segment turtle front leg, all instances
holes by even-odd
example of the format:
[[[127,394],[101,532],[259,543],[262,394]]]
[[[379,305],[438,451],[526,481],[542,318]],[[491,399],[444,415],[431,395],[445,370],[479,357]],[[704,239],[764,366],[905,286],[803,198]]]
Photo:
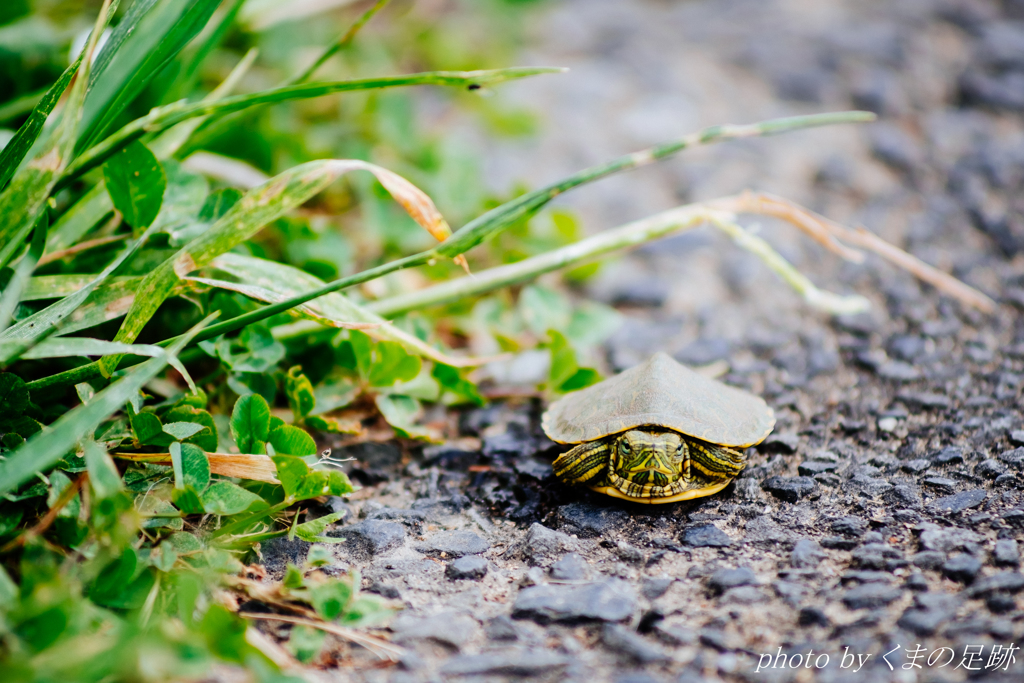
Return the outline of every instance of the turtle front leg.
[[[553,463],[554,473],[563,481],[570,484],[585,484],[605,472],[608,467],[612,453],[610,443],[606,440],[580,444],[569,451],[560,455]]]

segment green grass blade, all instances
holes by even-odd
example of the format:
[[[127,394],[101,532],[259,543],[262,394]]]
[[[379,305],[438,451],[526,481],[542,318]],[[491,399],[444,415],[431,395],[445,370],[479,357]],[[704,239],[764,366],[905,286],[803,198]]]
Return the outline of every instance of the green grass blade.
[[[89,283],[95,278],[95,274],[63,274],[61,275],[51,275],[37,276],[30,278],[25,289],[20,297],[20,301],[32,301],[61,298],[74,293]],[[120,278],[110,278],[115,281]]]
[[[350,45],[358,33],[373,16],[389,2],[389,0],[378,0],[375,4],[365,11],[341,37],[330,45],[310,66],[290,81],[287,85],[303,83],[309,80],[321,66],[336,54]]]
[[[86,149],[105,136],[124,110],[154,79],[167,64],[200,32],[222,0],[138,0],[120,24],[103,52],[104,60],[99,64],[86,101],[81,134],[76,150]]]
[[[24,158],[38,138],[49,115],[65,91],[81,63],[80,56],[46,92],[32,110],[28,118],[0,153],[0,191],[4,188],[13,176]]]
[[[51,253],[67,249],[76,243],[113,211],[113,204],[102,180],[84,194],[81,198],[58,219],[51,229],[47,244],[47,252]]]
[[[0,340],[0,363],[8,363],[15,357],[23,359],[44,359],[49,358],[99,356],[116,353],[139,356],[156,357],[164,354],[164,348],[154,345],[124,344],[103,340],[81,337],[60,337],[47,339],[37,343],[30,339],[14,339]]]
[[[282,83],[283,87],[307,82],[318,69],[336,53],[350,45],[359,31],[390,0],[379,0],[361,16],[338,41],[331,44],[309,68]],[[180,159],[193,152],[200,149],[234,125],[239,125],[242,118],[253,114],[260,108],[256,107],[243,112],[211,117],[196,129],[195,133],[183,147]]]
[[[49,335],[83,304],[90,295],[132,255],[149,238],[152,228],[127,247],[98,275],[89,283],[71,295],[65,297],[44,309],[20,321],[0,334],[0,340],[17,339],[36,339]]]
[[[268,260],[227,252],[211,262],[211,270],[228,275],[232,278],[232,282],[202,277],[188,277],[189,281],[238,292],[260,301],[274,303],[293,298],[297,295],[322,288],[325,282],[297,268]],[[374,339],[398,342],[413,353],[448,365],[463,366],[472,360],[447,355],[413,335],[402,331],[383,318],[339,293],[330,293],[311,301],[295,306],[291,311],[294,315],[314,321],[329,327],[361,329]]]
[[[71,89],[60,120],[37,156],[16,172],[5,190],[0,193],[0,246],[3,250],[0,266],[6,265],[14,250],[27,236],[37,222],[55,185],[70,162],[81,118],[90,68],[90,61],[98,40],[112,13],[113,0],[105,0],[84,53],[79,75]]]
[[[56,464],[83,437],[90,436],[101,423],[120,408],[146,384],[158,375],[168,364],[171,357],[176,355],[208,322],[209,318],[182,337],[163,354],[132,369],[125,376],[96,394],[89,402],[70,411],[8,455],[6,459],[0,462],[0,494],[7,493],[29,480],[37,472],[44,471]]]
[[[209,264],[212,260],[253,236],[264,226],[314,196],[344,174],[358,170],[370,171],[375,174],[385,187],[415,220],[439,239],[450,233],[430,199],[423,193],[399,176],[372,164],[357,160],[323,160],[303,164],[276,176],[263,185],[250,191],[204,233],[191,241],[172,257],[152,270],[138,286],[133,304],[114,341],[132,342],[184,276]],[[101,360],[101,367],[107,375],[116,368],[119,358],[112,356]]]
[[[535,75],[563,71],[557,68],[534,67],[520,67],[506,69],[462,72],[439,71],[388,77],[286,86],[251,94],[195,103],[179,102],[156,108],[147,115],[130,123],[80,156],[58,184],[58,188],[64,187],[85,172],[103,163],[108,157],[125,144],[147,133],[159,132],[181,122],[195,117],[236,112],[258,105],[313,98],[335,93],[418,85],[431,85],[478,88]]]
[[[0,296],[0,334],[8,327],[37,262],[42,255],[45,244],[48,221],[45,213],[37,225],[28,251],[18,263],[10,280]]]
[[[438,253],[450,257],[462,254],[517,222],[532,215],[557,196],[571,189],[619,172],[644,165],[694,146],[734,139],[772,135],[795,130],[834,124],[868,122],[876,118],[871,112],[849,111],[782,118],[746,125],[726,125],[714,126],[661,145],[620,157],[610,162],[589,168],[551,185],[525,194],[484,214],[467,224],[437,248]]]
[[[187,97],[195,85],[199,74],[199,70],[206,59],[224,40],[232,26],[245,0],[228,0],[228,4],[225,10],[214,17],[216,24],[196,38],[196,46],[187,57],[182,60],[181,72],[175,84],[165,94],[163,101],[167,102]]]
[[[49,90],[49,88],[44,88],[33,92],[22,95],[13,100],[0,104],[0,123],[5,123],[13,119],[19,118],[28,114],[36,107]]]

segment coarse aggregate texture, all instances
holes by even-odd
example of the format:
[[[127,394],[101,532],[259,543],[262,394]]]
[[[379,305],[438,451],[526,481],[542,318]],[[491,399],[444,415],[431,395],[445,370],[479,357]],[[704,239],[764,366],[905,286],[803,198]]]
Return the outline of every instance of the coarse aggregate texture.
[[[725,381],[763,396],[779,417],[774,435],[749,452],[749,467],[720,495],[664,506],[633,505],[557,483],[549,465],[559,449],[540,432],[540,400],[502,401],[460,414],[461,440],[427,448],[402,444],[349,451],[362,491],[333,505],[353,514],[329,533],[348,539],[334,548],[333,570],[359,569],[364,589],[392,598],[405,609],[381,632],[405,651],[396,664],[385,665],[361,647],[338,644],[335,666],[316,673],[323,680],[388,681],[786,682],[1024,681],[1024,657],[997,663],[995,653],[1024,645],[1024,587],[1019,546],[1024,536],[1024,119],[1024,3],[1012,0],[928,0],[874,1],[750,0],[660,1],[564,0],[540,10],[527,61],[573,66],[569,75],[511,85],[508,92],[547,117],[539,142],[489,145],[495,184],[525,177],[538,184],[585,165],[705,125],[856,106],[879,112],[879,123],[719,146],[589,188],[566,198],[594,232],[674,205],[753,188],[775,192],[850,225],[861,224],[988,293],[1001,304],[993,316],[968,310],[877,259],[845,265],[775,222],[761,221],[762,235],[822,287],[866,295],[874,305],[871,314],[832,320],[808,308],[757,261],[710,232],[693,232],[645,247],[604,269],[588,293],[620,308],[627,320],[595,360],[619,371],[663,350],[692,365],[726,361]],[[260,549],[271,575],[308,549],[280,539]]]

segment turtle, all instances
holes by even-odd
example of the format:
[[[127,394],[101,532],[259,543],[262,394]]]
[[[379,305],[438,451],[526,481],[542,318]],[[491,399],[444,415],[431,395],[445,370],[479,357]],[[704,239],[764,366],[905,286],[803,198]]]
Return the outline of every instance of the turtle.
[[[542,417],[542,428],[549,438],[560,444],[579,444],[553,461],[554,474],[567,483],[585,485],[596,491],[617,498],[645,504],[669,503],[711,495],[721,490],[740,473],[747,461],[743,449],[763,441],[775,426],[774,412],[761,398],[695,372],[664,353],[657,353],[650,359],[615,376],[565,396],[551,404]]]

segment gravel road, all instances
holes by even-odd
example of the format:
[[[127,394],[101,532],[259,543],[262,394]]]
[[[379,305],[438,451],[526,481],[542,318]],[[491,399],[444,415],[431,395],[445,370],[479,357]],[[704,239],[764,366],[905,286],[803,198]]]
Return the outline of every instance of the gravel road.
[[[623,369],[661,349],[692,365],[727,361],[726,381],[763,395],[780,417],[774,436],[750,452],[750,465],[735,483],[715,497],[662,506],[635,506],[558,484],[549,464],[558,450],[541,432],[536,401],[502,402],[460,415],[461,440],[417,450],[401,444],[365,444],[345,449],[364,491],[331,507],[351,513],[335,530],[337,570],[360,569],[364,587],[406,606],[385,634],[405,651],[397,664],[383,664],[362,647],[339,645],[324,681],[576,681],[624,683],[726,681],[1024,681],[1024,575],[1020,571],[1024,510],[1024,320],[1024,1],[735,0],[662,1],[563,0],[540,9],[523,62],[568,65],[570,74],[513,84],[503,95],[543,115],[543,134],[530,142],[495,142],[489,153],[488,177],[499,187],[528,176],[536,185],[600,160],[707,125],[854,107],[877,111],[879,122],[720,145],[566,196],[592,233],[678,204],[754,189],[775,192],[848,225],[862,225],[987,293],[1000,304],[993,316],[967,309],[878,259],[844,264],[786,226],[759,219],[760,233],[823,288],[869,297],[872,312],[834,320],[809,308],[757,260],[708,230],[686,234],[637,251],[604,270],[587,293],[622,310],[627,322],[601,352],[608,369]],[[280,540],[261,549],[271,575],[306,553],[308,545]]]

